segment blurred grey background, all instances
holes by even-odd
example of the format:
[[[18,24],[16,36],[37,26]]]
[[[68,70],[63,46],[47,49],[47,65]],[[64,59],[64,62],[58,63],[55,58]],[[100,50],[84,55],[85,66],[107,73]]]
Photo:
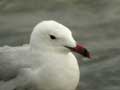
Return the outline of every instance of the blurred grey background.
[[[77,55],[76,55],[80,64],[81,74],[80,84],[79,85],[77,90],[120,90],[120,29],[120,0],[0,0],[0,46],[9,45],[14,46],[18,45],[22,45],[26,43],[29,43],[30,33],[31,33],[34,26],[39,22],[43,20],[53,19],[67,26],[72,30],[73,34],[73,35],[77,41],[85,45],[92,53],[92,57],[93,57],[91,61],[87,61],[83,58]]]

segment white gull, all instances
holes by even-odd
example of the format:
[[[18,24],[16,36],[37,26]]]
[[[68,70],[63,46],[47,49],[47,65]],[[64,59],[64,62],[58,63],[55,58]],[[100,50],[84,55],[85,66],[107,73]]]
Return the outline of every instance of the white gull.
[[[52,20],[47,20],[49,21],[43,21],[37,24],[34,29],[31,35],[30,42],[28,45],[24,45],[20,47],[8,47],[8,46],[0,48],[0,90],[75,90],[79,82],[80,73],[77,61],[75,57],[72,53],[71,51],[77,52],[78,53],[86,57],[90,58],[90,55],[88,51],[81,45],[76,43],[77,42],[73,39],[71,31],[68,28],[61,24],[57,22]]]

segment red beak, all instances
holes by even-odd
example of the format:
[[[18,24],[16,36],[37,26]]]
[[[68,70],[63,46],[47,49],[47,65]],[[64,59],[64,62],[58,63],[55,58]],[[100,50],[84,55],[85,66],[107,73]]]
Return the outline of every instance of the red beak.
[[[90,58],[91,58],[91,56],[89,52],[86,48],[79,44],[77,44],[76,47],[73,48],[69,47],[68,48],[75,52],[80,54],[85,57]]]

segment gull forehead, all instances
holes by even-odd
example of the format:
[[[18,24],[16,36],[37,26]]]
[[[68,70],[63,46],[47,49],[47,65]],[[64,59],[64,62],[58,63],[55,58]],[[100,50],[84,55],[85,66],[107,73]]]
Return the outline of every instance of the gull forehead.
[[[38,30],[42,32],[42,31],[45,32],[43,31],[47,32],[55,34],[54,33],[56,34],[56,32],[59,33],[63,33],[64,31],[64,34],[71,34],[71,31],[68,29],[70,28],[68,28],[62,24],[59,23],[53,20],[46,20],[48,21],[43,21],[39,23],[35,26],[34,30]]]

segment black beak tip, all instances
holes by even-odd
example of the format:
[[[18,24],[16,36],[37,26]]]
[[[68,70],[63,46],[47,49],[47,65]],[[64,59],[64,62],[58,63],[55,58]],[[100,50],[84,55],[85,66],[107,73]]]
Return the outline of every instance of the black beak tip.
[[[84,48],[83,55],[84,56],[90,59],[91,59],[91,56],[88,50]]]

